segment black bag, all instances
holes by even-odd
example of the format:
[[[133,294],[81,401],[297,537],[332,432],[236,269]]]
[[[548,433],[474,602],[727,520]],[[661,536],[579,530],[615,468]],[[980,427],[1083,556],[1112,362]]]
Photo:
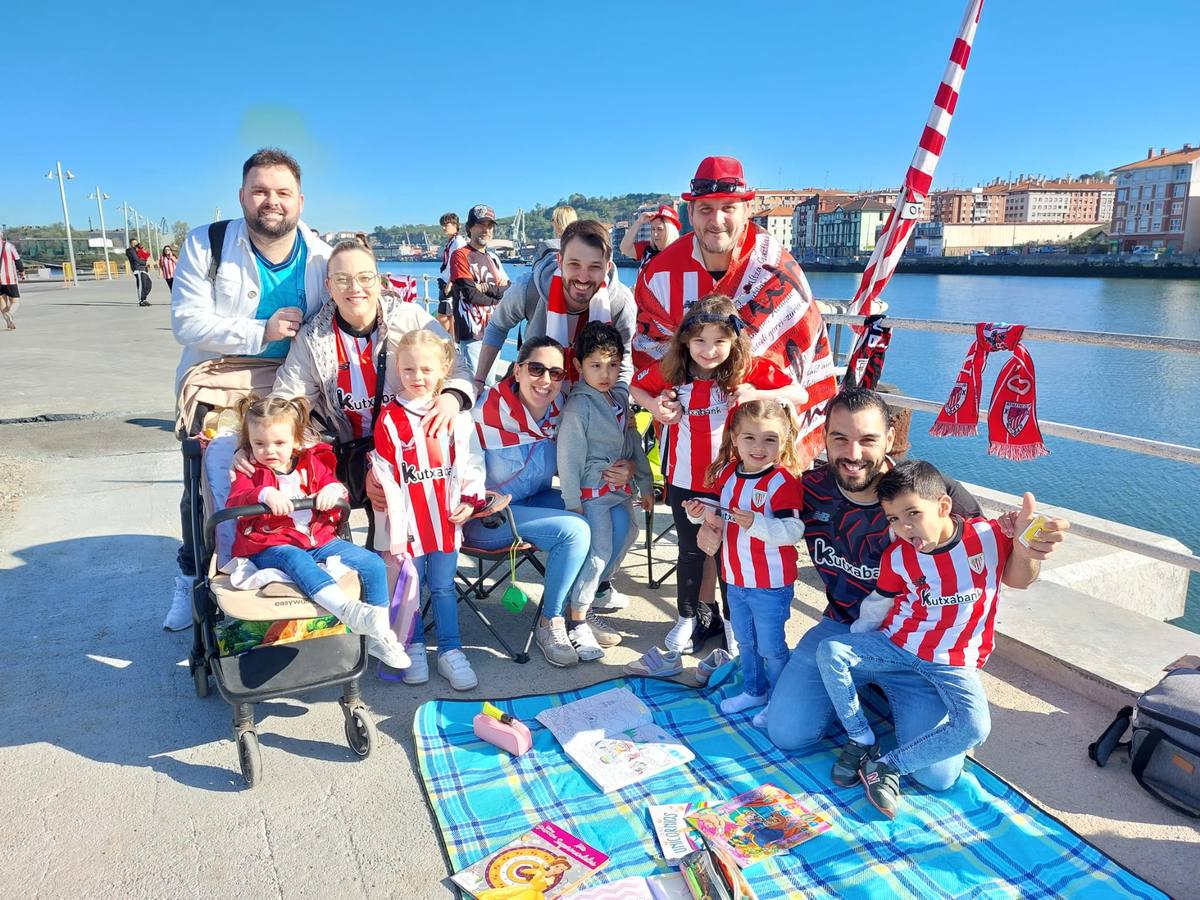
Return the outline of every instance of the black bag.
[[[1172,809],[1194,818],[1200,818],[1200,669],[1178,668],[1167,673],[1161,681],[1138,698],[1134,707],[1124,707],[1100,737],[1088,747],[1089,757],[1099,766],[1104,766],[1113,752],[1118,748],[1130,750],[1130,772],[1145,790]],[[1133,729],[1130,741],[1120,741],[1131,724]]]
[[[384,387],[387,350],[386,341],[385,340],[379,354],[376,369],[376,391],[373,404],[371,423],[372,435],[334,444],[336,460],[336,477],[347,489],[351,506],[362,507],[368,504],[366,490],[366,476],[369,466],[369,455],[375,447],[373,432],[380,414]]]

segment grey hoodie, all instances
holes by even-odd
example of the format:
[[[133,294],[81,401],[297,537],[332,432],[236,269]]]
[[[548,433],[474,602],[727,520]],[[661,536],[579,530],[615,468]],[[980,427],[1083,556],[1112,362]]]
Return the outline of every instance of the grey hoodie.
[[[633,459],[635,468],[633,483],[641,495],[649,495],[653,489],[652,477],[640,436],[635,427],[624,395],[614,394],[624,406],[626,427],[623,431],[619,426],[609,396],[580,381],[574,387],[566,403],[556,434],[558,473],[563,501],[567,509],[581,509],[581,487],[597,489],[603,484],[602,471],[620,459]]]

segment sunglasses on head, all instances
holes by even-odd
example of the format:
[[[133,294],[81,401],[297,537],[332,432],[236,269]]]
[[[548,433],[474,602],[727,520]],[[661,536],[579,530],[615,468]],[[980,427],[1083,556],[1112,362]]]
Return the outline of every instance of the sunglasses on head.
[[[699,196],[716,193],[740,193],[745,192],[746,186],[744,182],[730,178],[721,179],[693,179],[691,183],[691,194]]]
[[[531,361],[519,364],[526,367],[528,373],[534,378],[540,378],[544,375],[548,375],[552,382],[561,382],[564,378],[566,373],[564,369],[560,367],[549,367],[539,362]]]

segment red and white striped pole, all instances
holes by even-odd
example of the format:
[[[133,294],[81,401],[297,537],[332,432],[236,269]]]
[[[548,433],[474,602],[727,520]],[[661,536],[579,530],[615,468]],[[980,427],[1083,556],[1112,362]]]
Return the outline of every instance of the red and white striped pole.
[[[850,307],[856,315],[868,315],[873,303],[878,297],[894,272],[929,191],[957,103],[961,84],[967,66],[984,0],[969,0],[931,111],[896,202],[881,232]],[[861,325],[854,328],[861,333]]]

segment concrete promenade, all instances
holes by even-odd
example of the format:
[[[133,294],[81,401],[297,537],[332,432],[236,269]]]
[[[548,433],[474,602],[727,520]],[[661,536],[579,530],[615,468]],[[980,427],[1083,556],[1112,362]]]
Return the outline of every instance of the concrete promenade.
[[[137,308],[131,280],[29,288],[17,315],[18,331],[0,331],[0,611],[7,625],[0,653],[0,792],[5,801],[0,897],[198,897],[233,893],[253,897],[448,897],[445,866],[415,770],[412,721],[416,706],[436,696],[482,698],[568,689],[619,674],[620,667],[661,639],[674,615],[672,585],[646,592],[644,557],[632,553],[618,583],[635,601],[612,622],[630,637],[600,662],[564,670],[551,668],[538,652],[522,667],[497,654],[473,616],[461,616],[463,637],[482,687],[462,696],[436,675],[421,689],[364,679],[364,693],[379,725],[381,743],[369,760],[357,761],[346,746],[334,693],[258,706],[264,777],[259,788],[244,790],[231,740],[231,709],[217,695],[198,701],[185,662],[191,634],[165,634],[159,627],[169,601],[179,529],[180,457],[172,432],[172,381],[179,350],[170,333],[165,284],[157,278],[150,309]],[[1086,748],[1115,712],[1002,658],[995,658],[985,674],[993,715],[993,733],[976,757],[1108,853],[1177,898],[1200,897],[1200,835],[1194,822],[1155,802],[1135,784],[1120,756],[1102,771],[1086,759]],[[823,605],[811,569],[805,568],[788,632],[794,643]],[[497,609],[494,617],[514,638],[524,620]]]

